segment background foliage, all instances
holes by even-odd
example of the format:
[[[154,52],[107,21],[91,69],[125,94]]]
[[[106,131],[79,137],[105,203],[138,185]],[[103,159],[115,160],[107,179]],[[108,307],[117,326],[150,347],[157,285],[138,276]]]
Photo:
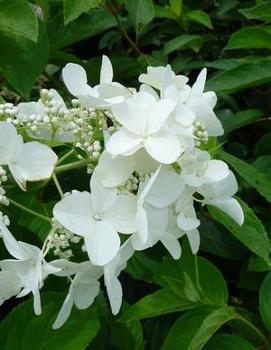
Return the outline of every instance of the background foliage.
[[[139,252],[132,258],[122,278],[126,301],[119,316],[112,318],[106,299],[100,294],[94,306],[85,311],[73,311],[71,320],[58,331],[51,331],[51,325],[67,289],[65,282],[56,284],[53,277],[48,280],[43,298],[43,313],[40,317],[33,316],[31,299],[17,305],[18,299],[7,303],[1,308],[0,345],[1,350],[48,349],[52,350],[111,349],[126,350],[133,349],[246,350],[271,348],[271,272],[270,250],[271,222],[270,218],[271,186],[271,88],[271,1],[203,0],[117,0],[113,1],[97,0],[0,0],[0,40],[1,100],[17,102],[37,97],[41,87],[56,87],[64,97],[69,97],[60,78],[61,68],[68,62],[80,63],[86,69],[90,84],[98,83],[101,55],[106,54],[112,59],[116,81],[137,86],[136,78],[149,65],[158,66],[170,63],[177,74],[188,74],[192,81],[202,67],[207,67],[209,77],[207,88],[216,92],[219,98],[216,111],[225,128],[225,134],[210,146],[213,155],[226,161],[238,175],[240,201],[245,213],[245,223],[241,228],[218,209],[210,208],[201,212],[201,249],[198,257],[192,256],[184,240],[181,260],[173,261],[161,246],[143,253]],[[17,239],[25,235],[30,242],[41,243],[48,231],[43,221],[22,213],[11,205],[8,210]],[[32,185],[26,195],[10,186],[9,196],[41,212],[50,213],[53,199],[50,182],[42,193],[38,185]],[[63,188],[87,188],[88,179],[84,184],[78,170],[61,177]],[[0,256],[4,258],[4,250],[0,249]]]

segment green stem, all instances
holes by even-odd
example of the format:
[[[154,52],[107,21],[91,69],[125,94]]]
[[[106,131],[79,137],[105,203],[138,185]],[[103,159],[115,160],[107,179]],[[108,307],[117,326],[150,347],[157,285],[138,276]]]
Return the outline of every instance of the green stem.
[[[64,172],[70,170],[75,169],[86,166],[88,164],[92,161],[88,159],[84,159],[82,160],[81,160],[67,164],[58,166],[55,168],[55,172],[56,174]]]
[[[239,320],[244,323],[247,327],[251,329],[257,337],[258,339],[262,339],[261,340],[268,350],[270,344],[269,343],[265,336],[259,328],[258,328],[248,320],[241,315],[240,314],[236,314],[235,317],[238,321]]]
[[[73,148],[70,150],[60,158],[59,159],[57,163],[58,165],[60,164],[75,152],[74,148]]]
[[[37,212],[30,209],[15,201],[9,198],[8,199],[10,203],[11,204],[23,210],[24,210],[24,211],[29,213],[46,221],[51,223],[51,219],[48,217]]]
[[[62,190],[61,186],[55,174],[53,174],[52,178],[57,189],[61,198],[63,198],[64,194]]]

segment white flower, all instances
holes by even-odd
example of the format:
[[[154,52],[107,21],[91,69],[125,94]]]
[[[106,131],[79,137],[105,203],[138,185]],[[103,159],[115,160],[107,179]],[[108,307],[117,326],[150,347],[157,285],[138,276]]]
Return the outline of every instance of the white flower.
[[[43,252],[37,247],[21,241],[17,241],[3,223],[0,220],[0,228],[5,246],[8,251],[15,259],[8,259],[0,261],[0,266],[2,271],[13,274],[16,274],[16,279],[17,281],[14,290],[19,287],[19,283],[18,279],[19,277],[22,290],[17,295],[17,297],[22,297],[30,293],[32,293],[34,297],[34,311],[38,316],[41,312],[40,288],[42,288],[44,279],[51,273],[58,271],[58,269],[48,263],[46,263],[43,257]]]
[[[103,56],[100,77],[100,84],[92,88],[88,85],[87,80],[87,76],[86,72],[83,67],[77,64],[70,63],[66,65],[62,71],[63,80],[70,93],[78,98],[82,105],[87,108],[96,107],[105,107],[122,101],[131,95],[130,90],[124,87],[120,84],[113,81],[113,71],[111,63],[107,56]]]
[[[200,194],[204,196],[203,204],[208,204],[217,207],[224,212],[230,216],[237,224],[242,225],[244,221],[244,214],[242,208],[239,203],[236,199],[231,197],[238,191],[238,185],[235,176],[230,170],[228,176],[220,181],[207,184],[201,186],[197,190]]]
[[[74,264],[73,268],[77,268],[77,272],[70,285],[68,293],[65,299],[57,317],[53,325],[53,329],[58,329],[66,322],[70,315],[74,304],[78,309],[82,310],[87,308],[91,306],[99,292],[100,287],[100,283],[98,281],[102,274],[102,269],[93,265],[89,262],[84,262],[80,264]],[[70,276],[71,272],[69,269],[71,263],[62,259],[61,263],[57,263],[56,266],[61,267],[61,265],[64,270],[67,269],[66,273],[60,272],[60,276]]]
[[[20,277],[16,272],[10,271],[0,271],[0,307],[3,303],[3,302],[14,296],[18,294],[23,286]]]
[[[178,163],[181,168],[181,176],[186,184],[193,187],[197,187],[202,185],[202,184],[219,181],[228,176],[229,172],[229,168],[225,162],[218,160],[211,160],[208,152],[199,150],[198,149],[194,149],[186,152],[179,158]]]
[[[0,122],[0,165],[8,165],[8,166],[15,180],[21,188],[22,190],[26,190],[26,181],[37,181],[49,178],[51,177],[55,165],[57,161],[57,155],[47,146],[37,142],[23,143],[22,135],[18,135],[16,129],[13,125],[6,122]]]
[[[160,163],[169,164],[177,160],[182,150],[179,140],[172,130],[164,127],[167,120],[175,107],[175,103],[169,100],[165,100],[157,101],[152,95],[142,92],[135,95],[121,103],[112,107],[113,115],[122,126],[119,130],[110,137],[106,145],[107,151],[113,155],[132,155],[141,148],[145,148],[149,155]]]
[[[120,239],[118,233],[132,234],[136,229],[135,217],[136,211],[136,200],[129,196],[118,194],[116,188],[107,188],[103,187],[99,180],[95,172],[91,179],[91,193],[85,192],[75,192],[61,200],[54,208],[54,217],[68,230],[78,235],[83,236],[89,257],[91,262],[96,265],[104,265],[111,261],[117,254],[120,246]]]

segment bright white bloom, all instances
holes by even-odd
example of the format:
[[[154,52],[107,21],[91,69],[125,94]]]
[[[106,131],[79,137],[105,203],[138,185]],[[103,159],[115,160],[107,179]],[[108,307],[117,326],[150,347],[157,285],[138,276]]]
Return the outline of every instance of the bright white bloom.
[[[18,294],[23,286],[20,277],[16,272],[10,271],[0,271],[0,306],[7,300],[12,297]]]
[[[152,95],[142,92],[135,95],[121,103],[112,107],[112,111],[115,118],[122,126],[118,131],[111,136],[106,145],[107,151],[113,155],[132,155],[141,148],[145,148],[149,155],[160,163],[167,164],[173,163],[179,157],[182,150],[179,140],[172,130],[165,127],[165,123],[175,108],[175,103],[169,100],[165,100],[157,101]]]
[[[88,81],[86,72],[83,67],[77,64],[70,63],[66,65],[62,71],[63,80],[70,93],[78,98],[82,105],[87,108],[95,107],[96,108],[109,106],[113,104],[118,103],[122,101],[131,95],[131,91],[120,84],[113,81],[113,71],[111,63],[107,56],[103,56],[102,61],[102,65],[100,75],[100,84],[92,88],[88,85],[87,81]]]
[[[83,236],[89,257],[92,263],[96,265],[104,265],[111,261],[117,254],[120,246],[120,239],[118,233],[130,234],[136,231],[135,217],[136,213],[136,203],[135,199],[129,196],[118,194],[116,188],[104,188],[94,172],[92,176],[90,185],[91,189],[91,193],[85,192],[75,192],[61,200],[54,208],[54,217],[68,230],[78,235]]]
[[[243,211],[239,203],[236,199],[231,197],[238,191],[238,185],[235,176],[230,170],[228,176],[220,181],[208,184],[203,185],[196,190],[204,197],[203,204],[207,204],[212,205],[218,208],[223,211],[227,214],[235,221],[240,225],[242,225],[244,221],[244,216]]]
[[[219,181],[228,176],[229,172],[229,168],[225,162],[218,160],[211,160],[208,152],[199,150],[198,149],[194,149],[186,152],[179,158],[178,163],[181,168],[181,176],[186,184],[193,187],[197,187],[202,185],[202,184]]]
[[[82,310],[87,308],[91,306],[99,292],[100,287],[100,283],[98,281],[102,274],[102,269],[93,265],[89,262],[84,262],[80,264],[73,264],[68,261],[63,260],[55,264],[55,265],[62,268],[65,271],[55,275],[65,276],[69,276],[75,272],[71,270],[77,269],[78,270],[73,279],[70,286],[69,291],[60,310],[56,320],[53,325],[53,329],[58,329],[66,322],[70,315],[74,304],[77,308]],[[73,266],[69,266],[72,264]]]
[[[15,180],[21,188],[21,189],[26,190],[26,181],[37,181],[49,178],[51,177],[55,165],[57,161],[57,155],[47,146],[37,142],[29,142],[24,144],[23,141],[22,136],[17,134],[16,128],[13,125],[6,122],[0,122],[0,165],[8,165],[8,166]]]
[[[34,311],[38,316],[41,312],[40,288],[42,288],[44,279],[51,273],[58,271],[58,269],[46,262],[43,257],[43,252],[37,247],[27,243],[16,240],[4,224],[0,220],[0,229],[5,246],[8,251],[15,259],[8,259],[0,261],[0,266],[3,272],[11,273],[11,279],[15,273],[16,275],[16,283],[14,287],[14,291],[19,288],[20,284],[22,289],[16,297],[22,297],[30,293],[32,293],[34,297]]]

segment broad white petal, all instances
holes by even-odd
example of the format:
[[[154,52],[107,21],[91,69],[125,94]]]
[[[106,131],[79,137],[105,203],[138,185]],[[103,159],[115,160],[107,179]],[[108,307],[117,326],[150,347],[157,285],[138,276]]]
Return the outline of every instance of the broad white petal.
[[[205,198],[209,198],[210,199],[224,197],[222,198],[234,196],[233,195],[238,191],[238,185],[235,177],[233,173],[229,169],[229,173],[228,176],[224,178],[220,181],[207,184],[204,185],[199,188],[198,189],[199,193],[201,193]]]
[[[221,210],[231,217],[237,224],[242,225],[244,221],[244,214],[242,208],[237,200],[233,198],[220,198],[222,199],[216,198],[218,199],[208,200],[208,204],[212,205],[219,208]]]
[[[224,131],[222,125],[220,121],[216,116],[215,114],[205,101],[201,99],[202,100],[194,101],[191,107],[196,116],[196,120],[202,123],[206,129],[206,132],[207,130],[209,136],[219,136],[224,134]]]
[[[178,138],[174,135],[167,132],[161,132],[160,132],[148,137],[145,141],[144,145],[147,151],[154,159],[163,164],[170,164],[176,161],[180,155],[181,151],[181,147]]]
[[[137,202],[135,198],[122,195],[117,195],[115,203],[107,210],[104,216],[103,220],[111,224],[115,227],[118,232],[128,234],[132,233],[136,231],[136,222]]]
[[[73,301],[71,296],[70,293],[66,296],[66,297],[62,306],[54,323],[52,327],[55,330],[60,328],[61,327],[62,327],[69,317],[70,316],[73,305]]]
[[[136,152],[133,156],[133,158],[132,158],[135,163],[135,171],[140,175],[151,173],[155,172],[159,166],[160,164],[149,155],[144,148],[142,148]]]
[[[119,130],[110,137],[106,145],[106,150],[113,155],[117,156],[118,155],[124,154],[128,152],[135,153],[141,146],[142,138],[134,134],[123,128]]]
[[[17,132],[15,126],[7,122],[0,122],[0,165],[5,165],[9,163],[13,160],[23,144],[23,140],[21,136],[16,134],[18,133]]]
[[[87,76],[86,72],[83,67],[77,64],[71,63],[69,63],[63,68],[62,73],[63,80],[67,88],[71,94],[75,96],[91,94],[92,90],[92,89],[87,83]]]
[[[14,237],[8,229],[0,219],[0,231],[2,234],[3,240],[6,248],[10,254],[11,255],[17,259],[22,260],[27,260],[29,257],[28,253],[25,250],[22,246]]]
[[[109,224],[105,222],[101,221],[97,221],[95,226],[95,230],[89,235],[85,237],[85,242],[87,250],[90,260],[94,265],[101,266],[105,265],[111,261],[115,257],[119,250],[120,246],[120,239],[118,234],[116,230]]]
[[[207,73],[207,69],[205,68],[203,68],[199,74],[197,78],[195,83],[193,84],[191,94],[191,98],[194,98],[201,97],[202,92],[203,93],[205,85]]]
[[[181,246],[176,236],[168,232],[165,232],[161,238],[162,239],[160,239],[162,243],[174,259],[177,260],[181,257]]]
[[[171,204],[176,201],[184,190],[185,184],[181,177],[173,170],[162,168],[160,172],[151,187],[145,199],[148,203],[156,207],[160,208],[165,207]]]
[[[41,307],[41,303],[40,292],[38,286],[39,285],[35,286],[32,290],[33,296],[33,302],[34,312],[36,315],[40,315],[42,311]]]
[[[100,84],[109,84],[112,82],[113,78],[113,70],[112,65],[109,59],[106,55],[103,55],[102,58],[102,64],[100,74]]]
[[[53,172],[56,163],[58,158],[56,154],[47,146],[40,143],[34,141],[34,142],[25,143],[22,147],[20,151],[17,155],[13,162],[9,164],[10,170],[14,178],[20,187],[24,190],[26,189],[26,181],[39,181],[45,179],[50,178]]]
[[[193,111],[188,107],[182,104],[179,104],[176,109],[175,118],[176,121],[183,126],[191,126],[195,120],[196,117]]]
[[[94,214],[102,214],[112,206],[116,199],[117,191],[118,190],[114,187],[106,187],[102,185],[101,179],[98,172],[94,171],[91,178],[90,183],[91,193],[91,197]]]
[[[147,131],[150,135],[151,134],[158,132],[172,113],[176,105],[174,102],[168,99],[158,101],[156,101],[149,105],[149,107],[147,111]]]
[[[229,170],[228,165],[224,162],[220,160],[210,160],[208,162],[206,171],[204,173],[204,182],[215,182],[220,181],[227,177],[229,174]]]
[[[89,278],[89,280],[84,282],[78,281],[75,286],[74,284],[72,296],[73,296],[74,303],[78,309],[85,309],[92,305],[95,299],[99,292],[100,287],[100,283],[96,280]]]
[[[133,241],[135,238],[137,242],[138,240],[140,244],[144,244],[147,242],[148,238],[148,226],[147,215],[145,210],[143,206],[143,203],[139,203],[136,216],[136,220],[137,230],[136,234],[133,235]]]
[[[20,278],[17,274],[16,272],[8,271],[1,271],[0,274],[0,306],[6,300],[18,294],[22,287],[21,279]]]
[[[93,210],[91,201],[91,197],[90,193],[86,192],[76,192],[64,198],[56,204],[53,210],[53,214],[57,221],[61,223],[64,227],[72,232],[81,236],[91,235],[95,227],[95,222],[93,218]]]
[[[119,185],[126,181],[130,176],[133,173],[135,165],[134,164],[133,157],[125,156],[113,156],[105,150],[99,158],[99,163],[95,169],[104,187],[114,187]]]

